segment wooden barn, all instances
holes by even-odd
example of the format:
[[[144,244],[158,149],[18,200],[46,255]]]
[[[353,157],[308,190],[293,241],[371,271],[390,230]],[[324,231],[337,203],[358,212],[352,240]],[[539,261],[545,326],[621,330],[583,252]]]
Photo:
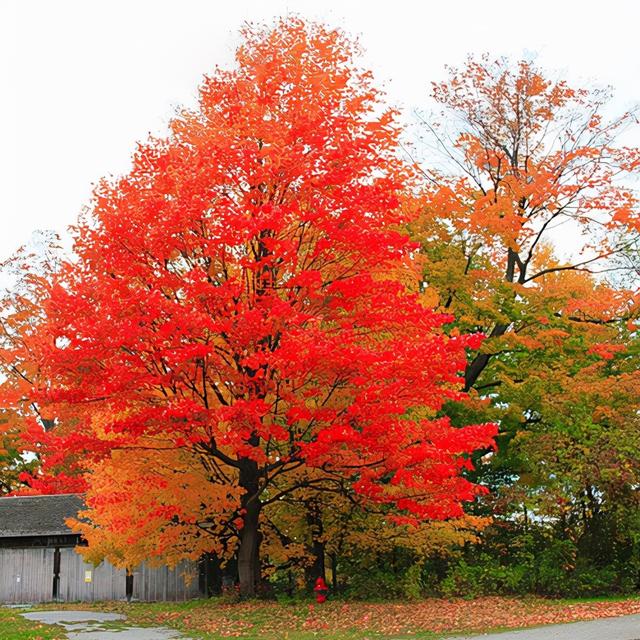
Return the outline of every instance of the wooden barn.
[[[88,601],[130,599],[143,601],[184,600],[200,597],[203,581],[198,579],[198,566],[194,563],[185,562],[173,569],[166,567],[152,568],[143,564],[134,571],[133,576],[127,577],[125,570],[116,568],[106,561],[97,566],[85,562],[74,548],[82,542],[79,535],[72,533],[65,523],[66,518],[75,517],[83,506],[82,497],[78,495],[55,495],[0,498],[0,603],[37,603],[53,601]]]

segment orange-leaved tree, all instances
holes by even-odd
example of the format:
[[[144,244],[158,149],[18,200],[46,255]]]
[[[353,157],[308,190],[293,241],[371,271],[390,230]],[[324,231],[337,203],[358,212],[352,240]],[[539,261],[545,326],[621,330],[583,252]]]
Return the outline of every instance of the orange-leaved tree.
[[[498,455],[485,457],[484,480],[496,488],[494,506],[513,525],[519,511],[526,529],[530,509],[558,524],[555,536],[589,529],[604,512],[618,510],[622,495],[634,495],[638,477],[637,416],[640,399],[638,380],[638,260],[640,208],[634,181],[640,169],[640,149],[623,145],[623,133],[638,124],[634,111],[607,119],[608,91],[575,89],[563,81],[552,81],[532,63],[485,58],[471,59],[462,69],[450,69],[448,81],[434,85],[434,97],[444,111],[440,124],[425,123],[431,141],[441,150],[438,168],[424,171],[429,180],[422,216],[411,223],[412,235],[423,245],[425,296],[443,311],[454,313],[456,332],[482,331],[488,337],[478,352],[471,354],[465,372],[465,386],[471,397],[465,408],[450,406],[449,415],[465,420],[497,420],[501,425]],[[601,530],[591,537],[610,542],[612,537]],[[563,505],[563,518],[558,518],[558,504]]]
[[[632,110],[615,119],[607,119],[604,114],[610,95],[606,90],[573,89],[564,81],[550,81],[534,64],[524,61],[512,66],[505,58],[494,61],[485,56],[479,60],[470,58],[463,69],[450,69],[450,79],[434,86],[434,99],[443,106],[444,126],[426,124],[451,172],[428,172],[431,188],[420,232],[432,265],[427,274],[442,307],[464,317],[466,325],[484,330],[494,339],[521,328],[508,315],[521,299],[549,289],[549,275],[576,272],[599,275],[638,270],[629,255],[637,250],[640,227],[640,206],[630,178],[640,172],[640,149],[621,145],[618,137],[638,119]],[[566,309],[559,303],[554,316],[568,321],[601,323],[637,317],[637,287],[614,287],[601,277],[598,287],[593,286],[591,295],[581,299],[581,291]],[[465,372],[465,388],[474,387],[491,358],[489,340],[485,352],[474,355]]]
[[[473,499],[482,489],[459,476],[474,448],[490,446],[495,427],[489,424],[456,428],[436,414],[446,400],[458,398],[466,348],[479,345],[478,336],[447,337],[440,328],[451,319],[420,304],[412,258],[414,247],[398,229],[407,220],[398,198],[412,176],[398,159],[394,112],[384,109],[368,74],[354,62],[355,47],[339,32],[288,18],[271,29],[245,28],[233,71],[217,70],[203,81],[196,110],[182,110],[171,122],[169,136],[139,145],[128,175],[100,183],[87,213],[75,229],[75,260],[66,264],[45,302],[46,319],[37,326],[38,357],[47,379],[33,393],[37,403],[76,409],[75,423],[47,440],[51,451],[68,450],[99,471],[103,459],[112,468],[122,454],[139,457],[176,451],[176,463],[186,455],[201,464],[211,488],[211,501],[201,492],[200,530],[218,532],[221,526],[235,528],[241,593],[252,595],[259,580],[260,514],[265,507],[298,490],[334,486],[338,477],[369,501],[389,505],[409,517],[440,519],[461,514],[461,501]],[[183,506],[166,490],[162,497],[171,507],[151,514],[175,524],[185,517]],[[214,511],[226,486],[240,489],[235,507]],[[95,492],[104,480],[87,472],[89,517]],[[128,485],[133,501],[148,490],[143,480]],[[312,474],[292,474],[305,466],[323,472]],[[130,516],[149,517],[145,509]]]
[[[57,420],[62,418],[51,413],[51,408],[39,404],[33,397],[33,388],[45,384],[37,349],[38,337],[34,328],[46,318],[44,306],[50,281],[59,270],[62,252],[57,236],[51,232],[35,232],[29,242],[0,265],[0,279],[6,287],[0,298],[0,394],[3,400],[0,409],[0,493],[20,492],[57,492],[63,478],[66,491],[71,490],[72,479],[66,476],[67,468],[57,467],[58,479],[41,484],[35,474],[39,466],[37,449],[31,451],[29,456],[23,456],[23,438],[29,429],[34,429],[39,434],[52,428]],[[32,485],[27,486],[27,478]]]

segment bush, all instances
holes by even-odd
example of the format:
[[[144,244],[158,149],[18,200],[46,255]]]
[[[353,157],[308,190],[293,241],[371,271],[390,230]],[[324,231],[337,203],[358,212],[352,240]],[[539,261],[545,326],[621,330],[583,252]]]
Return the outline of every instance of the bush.
[[[481,554],[476,563],[471,564],[463,559],[453,566],[446,578],[440,584],[440,593],[446,597],[459,596],[472,598],[483,595],[500,594],[517,594],[526,592],[528,583],[528,567],[520,565],[502,565],[495,559],[485,554]]]
[[[446,596],[475,597],[485,595],[521,595],[529,593],[548,596],[579,597],[599,596],[617,593],[631,593],[638,588],[638,569],[632,557],[624,562],[616,562],[599,567],[587,559],[579,557],[577,545],[571,540],[527,537],[523,536],[514,540],[507,553],[500,553],[500,548],[487,543],[468,548],[464,557],[450,565],[445,577],[435,587],[438,594]]]
[[[395,599],[404,597],[404,588],[402,577],[382,568],[376,568],[365,572],[358,572],[350,576],[348,585],[345,590],[345,595],[349,598],[357,600]]]

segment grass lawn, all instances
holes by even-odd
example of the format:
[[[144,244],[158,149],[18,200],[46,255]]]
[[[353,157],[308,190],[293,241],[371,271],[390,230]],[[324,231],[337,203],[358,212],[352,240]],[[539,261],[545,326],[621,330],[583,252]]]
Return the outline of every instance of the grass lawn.
[[[260,640],[310,640],[317,637],[326,640],[409,639],[430,640],[455,633],[462,634],[492,630],[519,628],[640,613],[640,599],[554,600],[539,598],[512,598],[486,597],[472,600],[429,599],[413,602],[391,602],[363,603],[332,600],[321,606],[311,602],[283,603],[257,601],[229,604],[217,599],[192,601],[184,603],[98,603],[94,605],[64,604],[64,608],[90,608],[124,613],[130,623],[143,626],[163,625],[181,630],[193,637],[204,640],[215,640],[232,637]],[[34,636],[7,636],[11,640],[33,638]],[[42,635],[43,640],[60,636]]]
[[[22,617],[17,610],[0,607],[0,638],[3,640],[63,640],[67,638],[64,630],[57,626],[45,625],[38,623],[29,621]]]

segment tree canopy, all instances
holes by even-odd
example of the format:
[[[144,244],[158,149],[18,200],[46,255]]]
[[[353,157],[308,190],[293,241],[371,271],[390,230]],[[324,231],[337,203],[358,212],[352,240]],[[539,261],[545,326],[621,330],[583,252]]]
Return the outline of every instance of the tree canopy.
[[[413,594],[427,583],[447,595],[499,582],[503,589],[558,593],[564,581],[582,595],[584,582],[623,588],[640,565],[638,490],[640,482],[639,265],[640,211],[633,183],[640,169],[640,150],[621,144],[620,133],[637,121],[634,111],[607,119],[608,92],[551,80],[533,62],[473,57],[432,90],[442,114],[422,118],[430,153],[422,166],[407,160],[399,120],[359,61],[359,48],[340,31],[289,17],[270,27],[245,27],[232,70],[216,69],[200,84],[197,107],[177,111],[166,136],[138,144],[128,174],[100,181],[86,211],[74,228],[74,256],[62,261],[52,238],[42,260],[22,253],[12,263],[21,275],[20,286],[2,301],[0,491],[10,491],[27,480],[32,492],[84,491],[88,509],[74,526],[89,542],[85,556],[130,568],[145,560],[169,563],[211,555],[237,564],[241,593],[251,597],[262,579],[296,568],[307,584],[325,573],[330,558],[334,585],[340,561],[365,585],[372,570],[406,571],[401,583]]]
[[[474,448],[490,447],[496,427],[489,423],[455,428],[440,411],[445,401],[459,399],[466,349],[479,346],[480,335],[447,335],[442,326],[453,319],[424,305],[419,292],[420,271],[412,258],[416,248],[401,229],[413,214],[401,205],[414,177],[397,153],[399,130],[366,71],[357,66],[355,47],[339,32],[287,18],[271,29],[245,28],[233,71],[217,70],[201,83],[198,108],[179,112],[170,124],[170,136],[139,144],[129,174],[99,183],[91,205],[74,230],[76,259],[63,263],[42,300],[43,317],[31,328],[30,351],[42,377],[28,391],[29,401],[55,415],[58,425],[46,434],[34,424],[30,432],[46,464],[65,465],[87,488],[88,515],[105,547],[116,545],[110,556],[127,565],[140,550],[121,535],[125,510],[129,529],[143,534],[148,520],[157,534],[192,556],[194,539],[209,535],[212,549],[236,545],[241,593],[253,595],[260,578],[261,517],[265,509],[301,489],[319,492],[352,492],[370,504],[393,506],[397,517],[442,519],[463,514],[461,504],[484,490],[461,475]],[[91,545],[92,529],[82,528]]]

